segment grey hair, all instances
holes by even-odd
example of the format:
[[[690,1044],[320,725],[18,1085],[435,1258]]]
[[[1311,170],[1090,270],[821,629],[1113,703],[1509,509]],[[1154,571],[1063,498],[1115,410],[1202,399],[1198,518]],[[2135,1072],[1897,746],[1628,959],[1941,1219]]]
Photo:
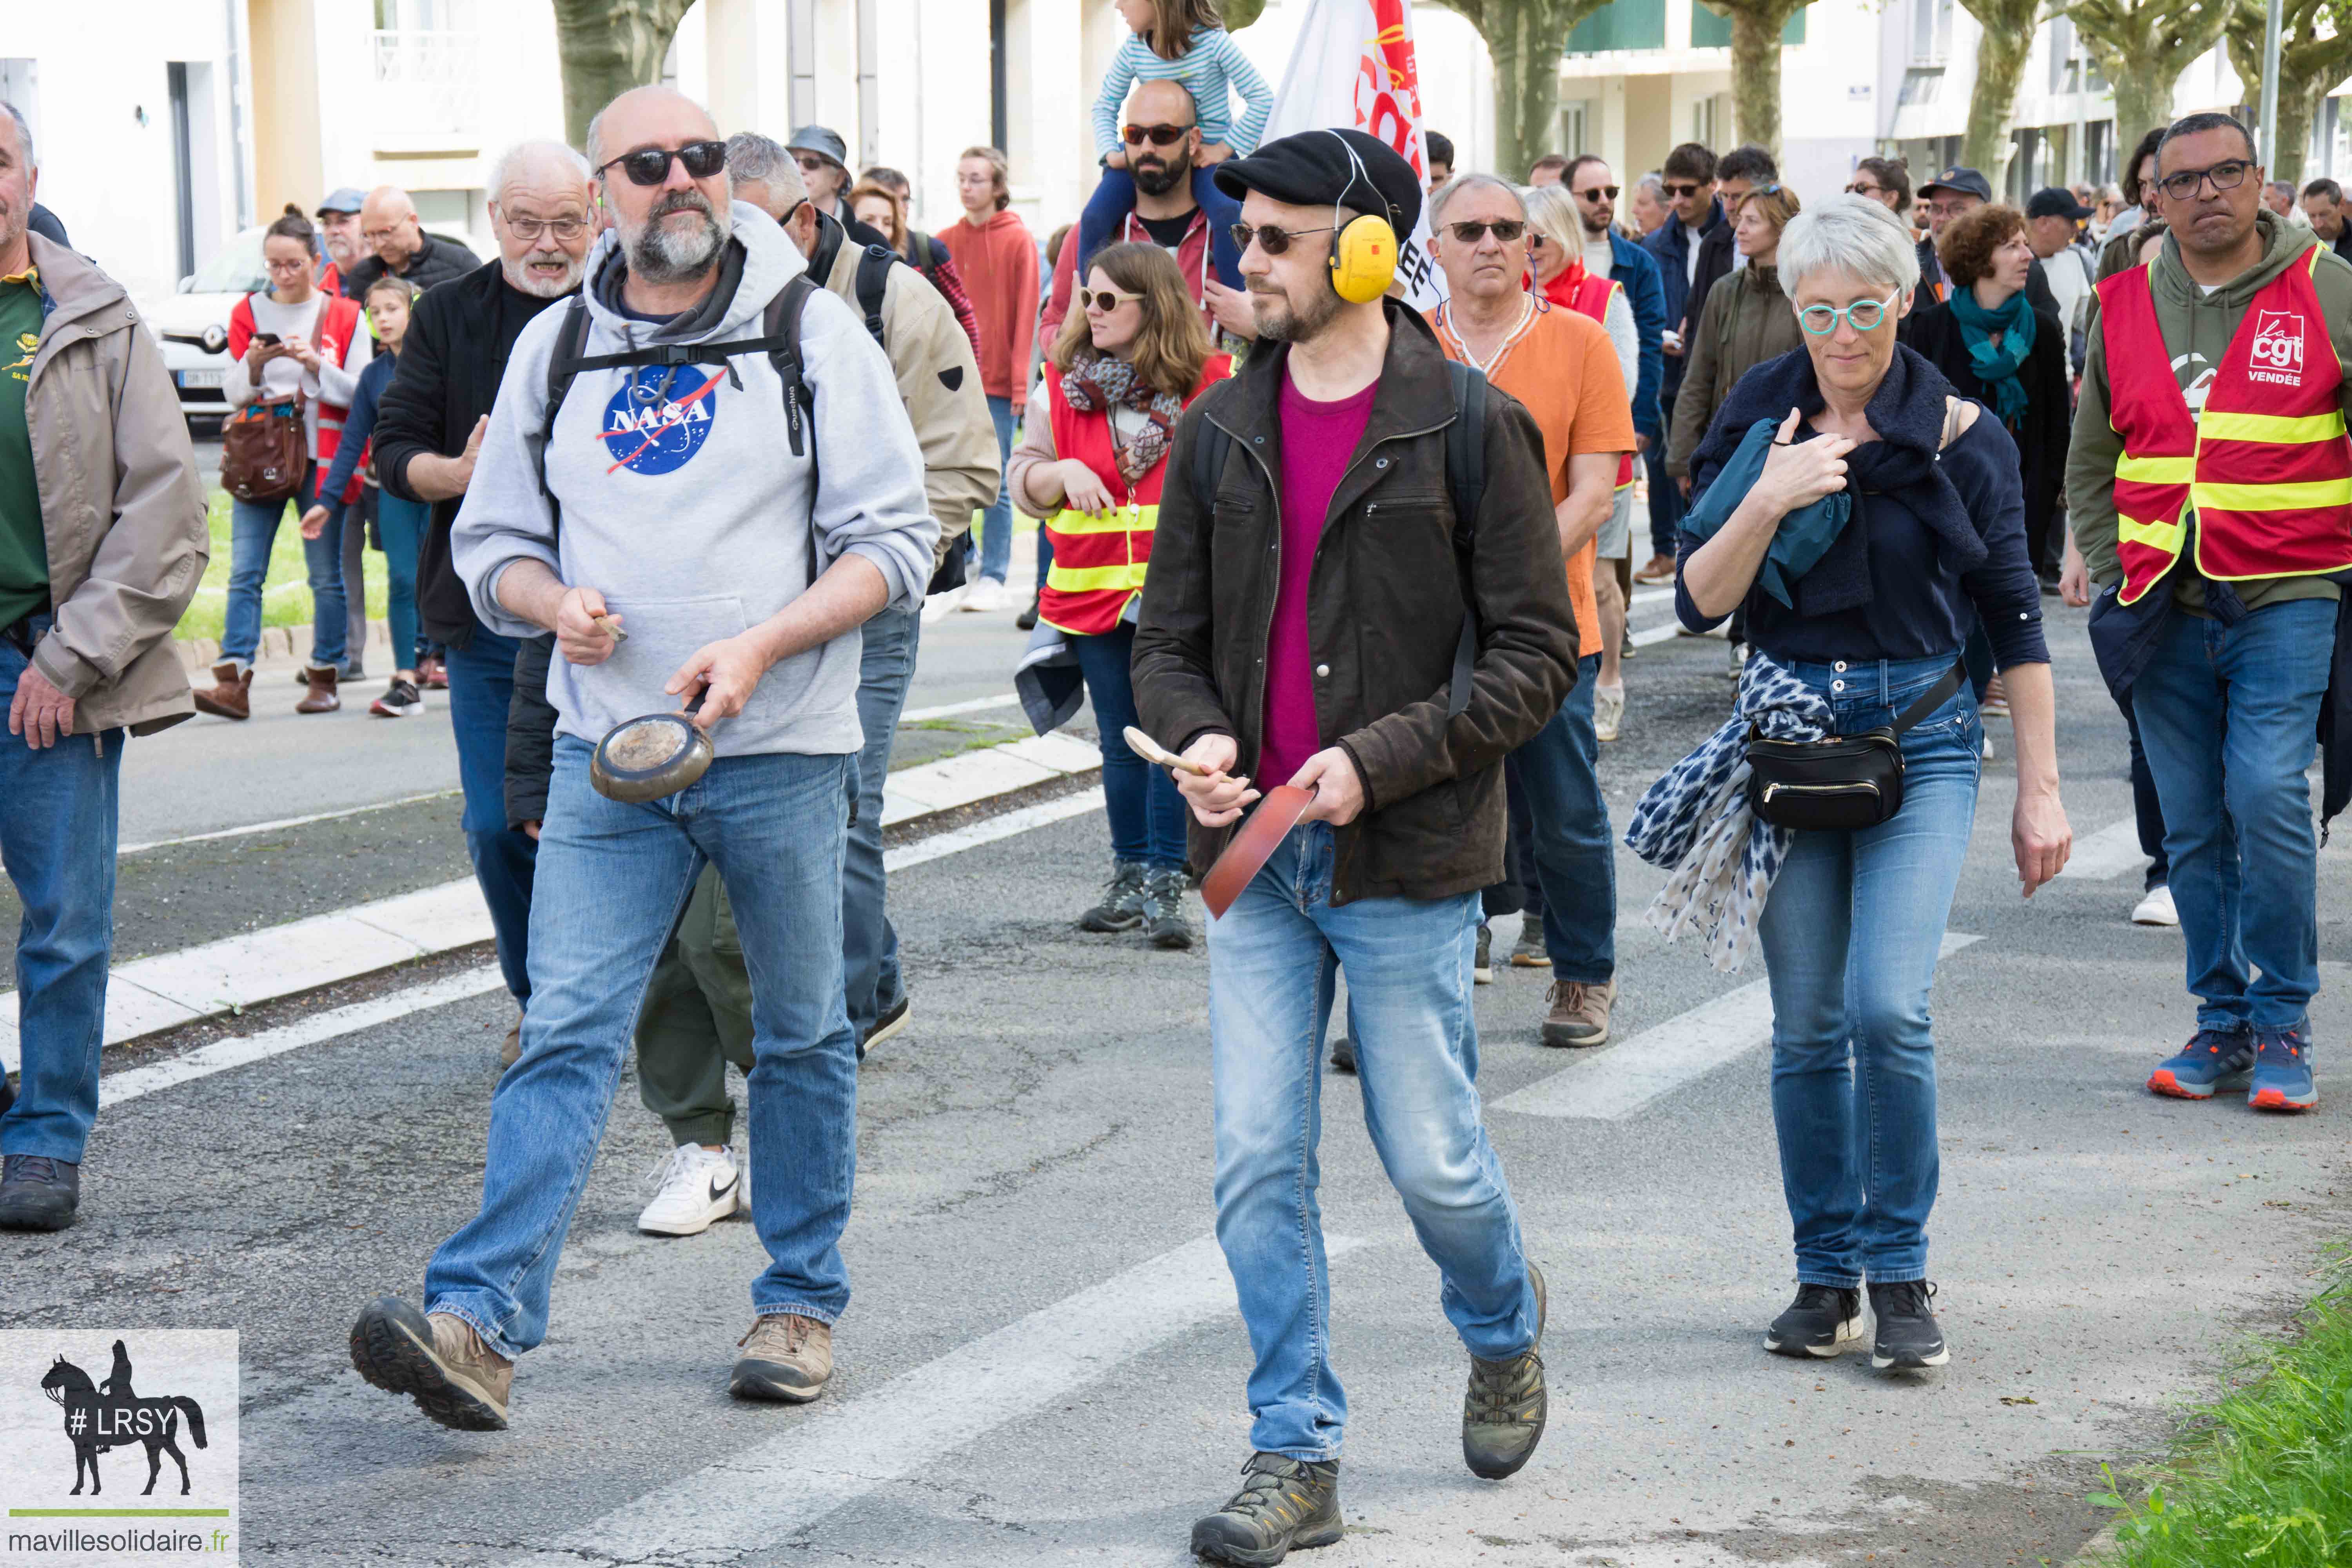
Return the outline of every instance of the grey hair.
[[[1654,171],[1642,175],[1636,183],[1636,189],[1649,192],[1654,198],[1663,205],[1666,199],[1663,176],[1660,172]]]
[[[764,181],[772,179],[779,167],[792,167],[797,172],[797,163],[781,144],[772,139],[755,132],[743,131],[726,139],[726,165],[730,177],[737,181]]]
[[[1780,238],[1777,261],[1780,286],[1793,299],[1807,276],[1819,271],[1841,270],[1859,278],[1867,284],[1908,293],[1921,279],[1916,246],[1906,227],[1887,206],[1868,197],[1841,193],[1799,213],[1788,222]]]
[[[580,152],[554,139],[529,139],[507,147],[491,167],[488,187],[490,200],[501,201],[507,189],[539,160],[545,159],[558,163],[585,186],[593,180],[589,164]]]
[[[22,161],[28,167],[38,167],[38,162],[29,124],[25,115],[15,104],[0,99],[0,110],[5,110],[16,124]]]
[[[1531,226],[1549,242],[1561,247],[1565,254],[1572,258],[1580,254],[1583,244],[1580,217],[1565,184],[1527,188],[1519,194]]]
[[[1433,230],[1444,209],[1456,195],[1475,188],[1491,188],[1500,190],[1510,195],[1520,206],[1524,215],[1528,207],[1521,187],[1492,174],[1478,173],[1469,173],[1455,176],[1445,183],[1430,197],[1428,206],[1429,221]]]

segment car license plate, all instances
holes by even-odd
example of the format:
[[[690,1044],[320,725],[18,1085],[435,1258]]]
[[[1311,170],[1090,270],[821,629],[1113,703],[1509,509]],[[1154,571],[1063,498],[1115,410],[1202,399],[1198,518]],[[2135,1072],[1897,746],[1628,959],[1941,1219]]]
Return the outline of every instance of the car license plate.
[[[225,384],[226,371],[217,369],[185,371],[179,373],[179,384],[185,388],[219,388]]]

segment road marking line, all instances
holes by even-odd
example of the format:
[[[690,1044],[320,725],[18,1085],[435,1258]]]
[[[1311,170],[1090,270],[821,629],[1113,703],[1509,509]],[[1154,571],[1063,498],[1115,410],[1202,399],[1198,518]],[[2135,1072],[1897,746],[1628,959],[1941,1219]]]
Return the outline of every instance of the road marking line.
[[[1656,1100],[1712,1072],[1770,1039],[1771,1008],[1768,981],[1758,981],[1741,986],[1621,1043],[1584,1056],[1576,1063],[1494,1101],[1494,1109],[1546,1117],[1623,1121],[1642,1111]],[[1977,935],[1948,931],[1941,941],[1943,958],[1984,939]]]
[[[1027,1417],[1200,1325],[1235,1312],[1235,1290],[1214,1237],[1203,1236],[1028,1315],[856,1396],[779,1418],[783,1429],[773,1438],[721,1458],[615,1509],[520,1562],[518,1568],[580,1568],[581,1563],[723,1564],[776,1548],[838,1510],[973,1444],[999,1426]],[[1336,1236],[1326,1238],[1327,1254],[1335,1258],[1365,1243]]]
[[[1648,603],[1672,599],[1676,592],[1672,585],[1636,588],[1629,598],[1629,605],[1638,605]]]
[[[409,795],[379,803],[263,822],[247,826],[118,847],[118,858],[160,848],[276,831],[458,795],[460,790],[449,789]]]
[[[885,852],[886,872],[895,872],[1103,808],[1106,799],[1100,787],[1009,812],[968,826],[936,834]]]
[[[282,1054],[434,1007],[505,989],[499,965],[490,963],[381,997],[346,1005],[289,1025],[251,1035],[224,1039],[162,1062],[104,1076],[100,1083],[100,1110],[182,1083]]]
[[[1006,692],[1000,695],[902,711],[898,721],[901,725],[1015,706],[1020,700],[1016,693]]]
[[[2146,858],[2139,846],[2136,817],[2126,817],[2075,841],[2067,864],[2058,874],[2061,878],[2108,880],[2128,869],[2143,864]]]

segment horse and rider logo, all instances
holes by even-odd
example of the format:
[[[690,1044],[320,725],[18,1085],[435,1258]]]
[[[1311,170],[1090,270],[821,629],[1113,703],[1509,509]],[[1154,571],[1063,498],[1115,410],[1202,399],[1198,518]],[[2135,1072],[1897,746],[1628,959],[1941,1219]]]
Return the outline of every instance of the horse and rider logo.
[[[184,1396],[141,1398],[133,1391],[131,1363],[123,1340],[114,1341],[112,1368],[104,1384],[96,1385],[82,1369],[58,1355],[40,1383],[44,1395],[63,1411],[63,1431],[76,1452],[76,1480],[70,1495],[82,1494],[86,1468],[90,1496],[100,1493],[98,1455],[115,1447],[144,1444],[150,1467],[149,1479],[141,1495],[152,1494],[159,1477],[162,1456],[168,1453],[177,1464],[182,1477],[181,1496],[191,1490],[187,1461],[176,1440],[183,1417],[198,1449],[207,1447],[204,1415],[196,1400]]]

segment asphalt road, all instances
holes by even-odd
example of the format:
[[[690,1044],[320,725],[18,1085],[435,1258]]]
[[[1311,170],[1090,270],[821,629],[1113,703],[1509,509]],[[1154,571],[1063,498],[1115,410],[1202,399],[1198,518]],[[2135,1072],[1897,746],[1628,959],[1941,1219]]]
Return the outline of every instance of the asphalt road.
[[[1181,1563],[1190,1521],[1227,1496],[1246,1450],[1246,1342],[1213,1247],[1204,960],[1072,929],[1108,867],[1106,825],[1094,813],[902,870],[891,890],[913,986],[914,1024],[864,1067],[856,1210],[844,1244],[857,1294],[835,1339],[840,1371],[822,1404],[803,1409],[743,1407],[724,1394],[761,1250],[747,1225],[671,1242],[633,1229],[665,1140],[625,1079],[560,1269],[550,1342],[520,1367],[509,1433],[451,1434],[358,1381],[343,1346],[352,1315],[376,1290],[415,1294],[430,1248],[472,1213],[505,1001],[495,994],[415,1012],[112,1106],[90,1144],[80,1226],[0,1244],[0,1319],[13,1328],[233,1327],[242,1332],[243,1521],[248,1560],[466,1564],[522,1561],[971,1565]],[[2329,985],[2315,1008],[2322,1110],[2294,1121],[2147,1097],[2146,1070],[2191,1027],[2178,934],[2126,924],[2138,878],[2067,878],[2021,902],[2007,849],[2010,736],[2000,722],[1950,930],[1979,939],[1948,957],[1937,985],[1944,1179],[1930,1254],[1953,1363],[1922,1378],[1766,1356],[1759,1342],[1792,1277],[1759,1043],[1616,1119],[1525,1112],[1556,1090],[1654,1072],[1761,973],[1722,976],[1637,924],[1660,876],[1621,852],[1619,1057],[1548,1051],[1536,1043],[1545,984],[1523,971],[1478,992],[1483,1089],[1531,1251],[1550,1277],[1550,1427],[1535,1462],[1502,1485],[1472,1479],[1457,1457],[1464,1355],[1360,1124],[1353,1079],[1326,1078],[1322,1194],[1333,1258],[1335,1363],[1350,1394],[1343,1542],[1302,1561],[1349,1565],[1884,1563],[1956,1568],[2062,1563],[2098,1527],[2097,1464],[2145,1457],[2250,1332],[2275,1331],[2311,1289],[2323,1246],[2347,1229],[2343,973],[2350,849],[2323,854],[2320,942]],[[1627,739],[1603,752],[1612,816],[1727,711],[1722,642],[1670,639],[1633,660]],[[2128,816],[2123,728],[2093,672],[2077,615],[2053,610],[2067,803],[2079,837]],[[308,860],[446,857],[452,825],[416,807],[405,843],[275,848],[234,884],[251,903]],[[926,643],[924,690],[991,689],[979,656],[1015,638],[967,615]],[[268,760],[236,754],[154,777],[260,820]],[[334,721],[350,788],[406,794],[364,721]],[[278,1027],[366,987],[225,1026]],[[229,862],[174,862],[184,899]],[[110,1069],[168,1060],[171,1039]]]

